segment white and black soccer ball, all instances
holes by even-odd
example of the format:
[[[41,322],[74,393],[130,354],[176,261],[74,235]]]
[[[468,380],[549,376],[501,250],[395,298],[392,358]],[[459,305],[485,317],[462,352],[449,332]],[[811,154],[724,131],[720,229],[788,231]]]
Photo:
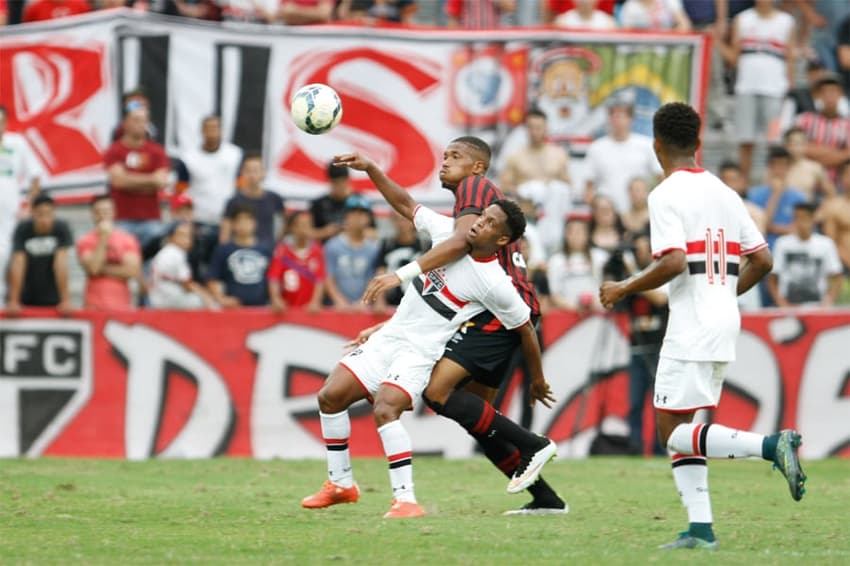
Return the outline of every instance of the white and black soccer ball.
[[[298,90],[291,101],[291,118],[298,128],[307,133],[315,135],[327,133],[340,122],[342,115],[342,105],[339,97],[335,90],[325,84],[316,83],[305,86]]]

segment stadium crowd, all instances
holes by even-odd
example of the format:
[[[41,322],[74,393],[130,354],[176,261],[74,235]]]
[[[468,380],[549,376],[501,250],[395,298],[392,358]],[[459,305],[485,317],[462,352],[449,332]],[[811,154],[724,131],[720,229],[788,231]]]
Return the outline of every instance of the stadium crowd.
[[[38,164],[17,135],[5,132],[6,112],[0,111],[0,142],[3,148],[5,194],[28,189],[30,209],[16,216],[14,206],[4,206],[0,223],[0,263],[8,266],[8,311],[31,305],[70,309],[68,251],[72,245],[86,277],[84,307],[127,308],[138,303],[153,308],[221,308],[253,306],[384,310],[401,300],[398,290],[367,307],[358,301],[371,277],[407,263],[425,249],[410,223],[400,218],[377,224],[369,199],[352,191],[347,169],[328,165],[328,193],[303,210],[288,210],[279,194],[264,188],[265,166],[260,156],[222,140],[220,119],[211,115],[202,121],[203,144],[167,156],[149,122],[146,96],[140,91],[124,95],[124,117],[104,158],[110,191],[91,202],[92,230],[75,239],[49,196],[40,192]],[[481,27],[542,24],[568,28],[702,30],[716,38],[705,126],[737,148],[715,172],[741,195],[777,256],[775,275],[741,301],[744,307],[847,304],[850,300],[850,110],[846,93],[850,76],[850,2],[808,0],[777,2],[770,0],[542,0],[533,3],[508,0],[269,0],[264,2],[232,0],[31,0],[25,3],[0,1],[0,21],[12,23],[58,18],[95,9],[124,6],[193,18],[308,24],[337,20]],[[626,99],[613,101],[607,108],[608,133],[590,144],[579,176],[566,146],[548,141],[546,113],[531,108],[522,126],[524,143],[499,156],[491,173],[505,193],[520,201],[527,214],[526,257],[545,307],[587,312],[600,308],[595,292],[603,279],[636,270],[650,261],[644,243],[648,228],[647,195],[662,174],[648,137],[632,132],[633,106]],[[755,159],[755,145],[769,145],[765,167]],[[160,198],[172,194],[164,216]],[[734,122],[727,107],[734,101]]]

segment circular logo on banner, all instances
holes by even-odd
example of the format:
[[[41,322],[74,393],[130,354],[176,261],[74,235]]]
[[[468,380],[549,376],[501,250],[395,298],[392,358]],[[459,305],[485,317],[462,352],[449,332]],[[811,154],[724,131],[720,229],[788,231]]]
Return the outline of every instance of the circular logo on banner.
[[[513,80],[507,69],[494,57],[480,57],[471,61],[459,69],[455,78],[455,83],[451,86],[454,90],[455,98],[461,110],[470,115],[490,115],[497,112],[506,106],[512,98],[514,87]]]

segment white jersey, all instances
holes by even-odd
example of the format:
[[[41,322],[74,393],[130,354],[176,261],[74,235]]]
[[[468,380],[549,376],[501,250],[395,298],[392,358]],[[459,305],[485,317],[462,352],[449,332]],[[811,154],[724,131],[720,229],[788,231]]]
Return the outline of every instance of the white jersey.
[[[158,308],[176,307],[183,303],[184,296],[194,294],[184,289],[184,283],[191,280],[191,270],[188,260],[186,251],[172,243],[167,243],[156,255],[151,262],[151,287],[149,293],[149,298],[153,307]]]
[[[670,316],[661,352],[662,357],[693,361],[727,362],[735,360],[735,347],[740,328],[740,315],[737,302],[737,285],[740,257],[766,247],[766,243],[736,192],[724,184],[714,175],[701,169],[679,169],[669,176],[649,194],[649,203],[652,256],[657,258],[672,250],[683,250],[687,255],[687,269],[670,282],[669,297]]]
[[[791,48],[790,44],[794,27],[793,16],[776,9],[769,19],[761,17],[755,9],[751,8],[740,13],[734,20],[740,44],[740,55],[738,59],[735,92],[739,94],[758,94],[779,97],[784,97],[789,87],[786,61]]]
[[[499,263],[495,255],[486,260],[477,260],[467,255],[452,264],[420,275],[408,287],[394,315],[378,332],[408,342],[416,352],[429,359],[436,361],[442,356],[446,344],[463,322],[486,310],[492,312],[507,330],[521,326],[529,320],[530,310]],[[434,246],[454,234],[454,219],[437,213],[420,205],[415,209],[414,222],[417,229],[428,233]]]
[[[189,173],[189,182],[188,193],[192,198],[195,221],[207,224],[218,225],[225,211],[225,203],[235,194],[236,179],[242,159],[242,149],[232,144],[223,141],[216,152],[207,152],[200,148],[188,152],[181,158]]]
[[[20,135],[7,132],[0,137],[0,238],[2,242],[0,246],[5,246],[14,229],[23,193],[28,189],[33,178],[41,177],[43,173],[41,165],[32,152],[26,140]]]

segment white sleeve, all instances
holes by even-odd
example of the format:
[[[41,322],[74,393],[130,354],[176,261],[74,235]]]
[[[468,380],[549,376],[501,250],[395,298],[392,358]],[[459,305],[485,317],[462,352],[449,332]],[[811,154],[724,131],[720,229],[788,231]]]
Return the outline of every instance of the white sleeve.
[[[744,256],[752,253],[767,246],[766,241],[753,220],[742,201],[741,202],[739,215],[741,220],[741,255]]]
[[[676,250],[687,251],[686,245],[687,239],[683,222],[664,193],[657,190],[650,193],[649,200],[651,243],[652,256],[657,259],[669,251]]]
[[[826,246],[825,268],[828,276],[832,276],[840,274],[843,272],[843,266],[840,259],[836,245],[833,240],[825,236],[824,235],[825,248]]]
[[[417,230],[426,232],[431,238],[433,245],[448,238],[454,231],[454,219],[440,214],[422,205],[417,205],[414,210],[413,219],[414,224]]]
[[[495,315],[506,329],[511,330],[520,327],[530,319],[530,309],[520,296],[510,279],[506,274],[483,296],[482,304]]]

